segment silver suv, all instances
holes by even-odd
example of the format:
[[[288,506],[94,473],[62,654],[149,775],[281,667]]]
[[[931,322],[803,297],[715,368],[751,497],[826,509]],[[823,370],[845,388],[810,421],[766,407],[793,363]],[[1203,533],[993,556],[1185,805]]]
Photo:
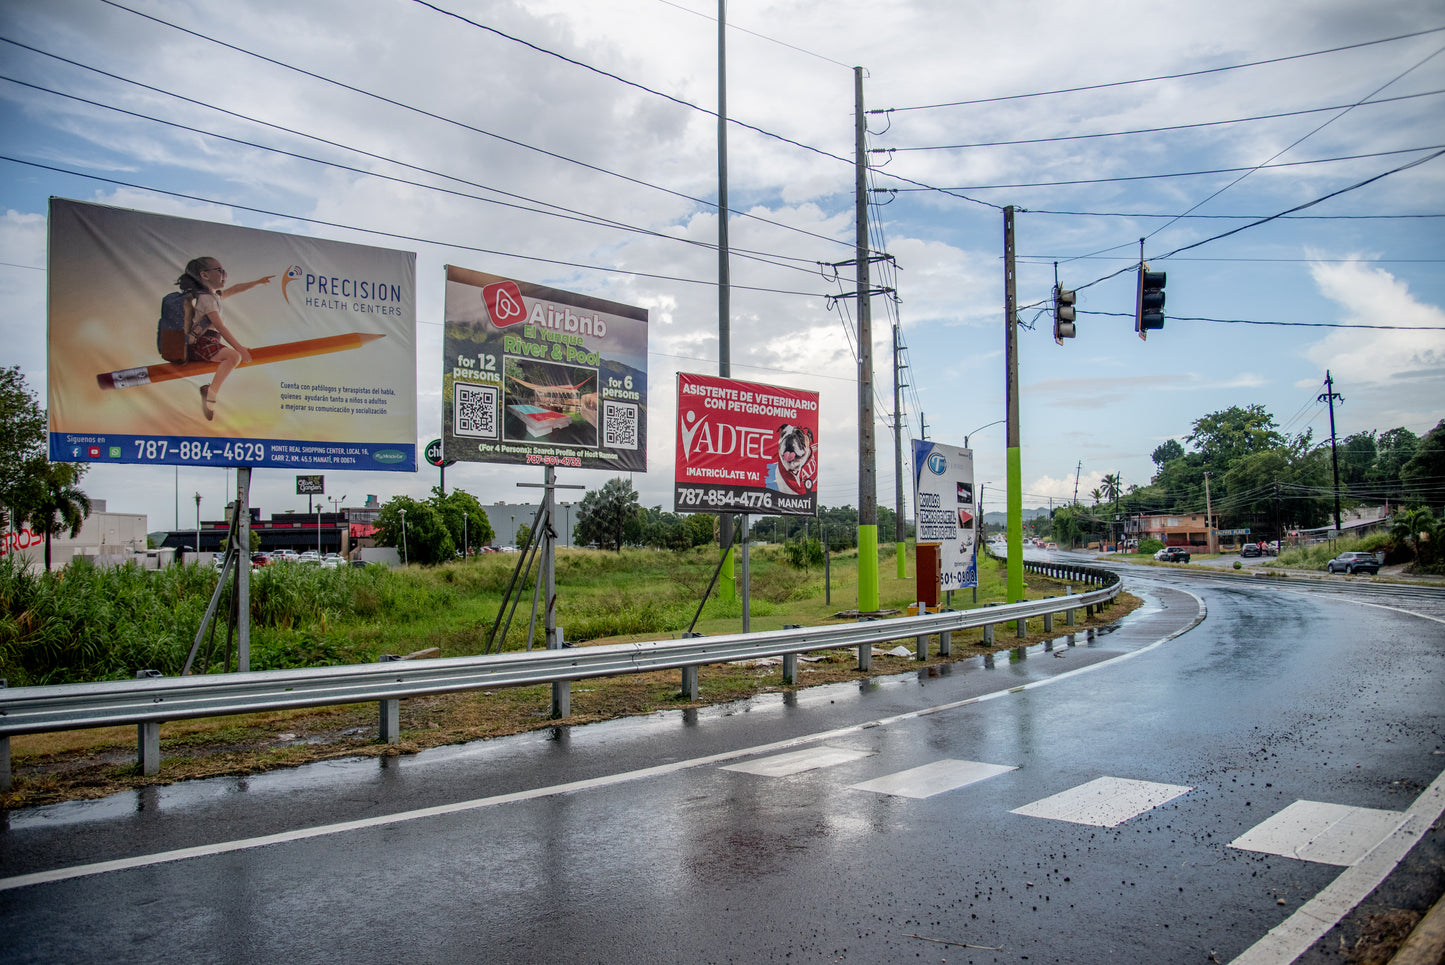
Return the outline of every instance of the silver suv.
[[[1375,574],[1379,571],[1380,565],[1373,553],[1363,552],[1345,552],[1327,562],[1327,569],[1328,573],[1343,572],[1349,574],[1364,572]]]

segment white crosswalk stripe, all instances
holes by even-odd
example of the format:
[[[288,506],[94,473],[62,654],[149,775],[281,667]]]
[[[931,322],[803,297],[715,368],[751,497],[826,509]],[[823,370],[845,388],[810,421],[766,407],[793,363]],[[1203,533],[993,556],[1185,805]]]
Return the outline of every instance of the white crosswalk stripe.
[[[951,791],[1017,769],[1011,766],[956,760],[942,760],[852,785],[849,789],[920,799]]]
[[[1114,827],[1190,791],[1191,787],[1117,778],[1105,776],[1013,810],[1015,814],[1101,827]]]
[[[1233,848],[1283,856],[1307,861],[1351,867],[1403,825],[1410,818],[1406,813],[1301,800],[1294,803],[1231,842]]]

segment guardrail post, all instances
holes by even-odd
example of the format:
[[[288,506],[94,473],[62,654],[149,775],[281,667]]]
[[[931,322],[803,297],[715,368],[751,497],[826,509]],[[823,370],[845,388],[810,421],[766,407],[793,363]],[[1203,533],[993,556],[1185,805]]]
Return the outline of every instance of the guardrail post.
[[[551,719],[559,719],[570,716],[570,680],[561,680],[552,682]],[[563,627],[555,627],[554,630],[557,650],[566,647]]]
[[[786,685],[792,685],[797,683],[797,677],[798,653],[788,653],[783,655],[782,681]],[[783,629],[797,629],[803,625],[791,624],[785,624]]]
[[[10,740],[8,736],[2,736],[0,740],[0,793],[9,793],[12,789],[11,755],[10,748]],[[7,680],[0,677],[0,689],[7,687]]]
[[[1017,637],[1022,638],[1027,637],[1027,618],[1021,617],[1016,620],[1017,633]],[[1024,600],[1019,600],[1018,603],[1027,602]]]
[[[1043,615],[1043,628],[1045,633],[1053,632],[1053,620],[1054,614],[1051,612]]]
[[[699,669],[696,665],[682,668],[681,693],[683,699],[690,701],[699,700]]]
[[[951,655],[951,630],[944,630],[939,633],[940,646],[939,650],[940,656],[946,657]]]
[[[399,699],[386,699],[379,701],[379,737],[382,742],[388,744],[394,744],[399,743]],[[382,654],[379,658],[379,662],[389,662],[401,660],[400,655],[392,654]]]
[[[1071,607],[1065,611],[1065,626],[1075,626],[1075,609]],[[1065,596],[1072,596],[1072,585],[1065,585]]]
[[[137,762],[143,776],[154,776],[158,774],[160,761],[159,732],[160,723],[155,721],[137,724]],[[139,670],[135,675],[137,679],[159,678],[163,675],[157,670]]]
[[[982,644],[986,646],[994,646],[994,624],[988,624],[983,627],[983,637]]]
[[[867,642],[858,645],[858,671],[867,672],[871,669],[871,643]],[[860,620],[859,622],[872,622]]]

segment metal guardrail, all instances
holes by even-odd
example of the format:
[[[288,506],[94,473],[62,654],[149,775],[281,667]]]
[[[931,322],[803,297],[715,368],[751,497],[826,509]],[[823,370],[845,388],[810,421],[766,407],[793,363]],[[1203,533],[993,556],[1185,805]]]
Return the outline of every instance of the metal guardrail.
[[[983,627],[988,640],[995,625],[1016,621],[1019,636],[1024,636],[1028,618],[1044,617],[1045,631],[1052,631],[1052,615],[1062,612],[1071,626],[1077,609],[1093,610],[1119,593],[1119,575],[1101,567],[1031,562],[1027,568],[1045,575],[1104,585],[1089,592],[1018,603],[821,627],[797,627],[775,631],[465,657],[204,676],[163,677],[144,670],[137,679],[38,687],[0,688],[0,792],[11,788],[9,737],[26,734],[130,724],[138,725],[138,762],[146,775],[158,772],[160,724],[172,720],[377,701],[381,706],[381,740],[398,740],[398,701],[403,698],[484,689],[553,683],[555,716],[567,716],[571,680],[673,669],[683,670],[683,696],[697,698],[697,667],[782,655],[785,682],[796,682],[796,655],[813,651],[857,647],[860,670],[869,669],[873,644],[915,637],[917,659],[927,658],[929,636],[939,636],[941,655],[950,654],[952,631]]]

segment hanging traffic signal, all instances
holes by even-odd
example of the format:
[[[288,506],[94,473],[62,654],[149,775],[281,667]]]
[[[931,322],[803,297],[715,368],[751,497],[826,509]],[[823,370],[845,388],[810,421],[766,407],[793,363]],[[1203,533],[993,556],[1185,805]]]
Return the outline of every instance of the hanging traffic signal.
[[[1140,261],[1136,303],[1135,330],[1142,340],[1147,338],[1147,331],[1162,329],[1164,325],[1165,286],[1167,277],[1166,272],[1151,272],[1146,262]]]
[[[1056,285],[1053,292],[1054,308],[1054,340],[1062,346],[1064,338],[1074,338],[1076,333],[1075,322],[1075,312],[1076,292],[1072,290],[1065,290]]]

